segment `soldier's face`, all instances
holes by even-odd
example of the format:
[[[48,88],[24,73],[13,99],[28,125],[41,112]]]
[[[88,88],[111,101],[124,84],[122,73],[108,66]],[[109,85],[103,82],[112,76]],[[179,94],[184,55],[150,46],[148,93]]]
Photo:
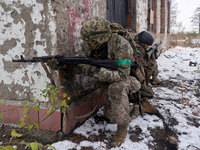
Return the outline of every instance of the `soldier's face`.
[[[86,44],[90,46],[91,45],[95,42],[93,41],[85,41]]]
[[[148,49],[150,45],[146,44],[145,45],[146,49]]]
[[[96,44],[98,44],[96,42],[92,41],[85,41],[85,42],[89,47],[91,50],[95,50],[97,46]]]

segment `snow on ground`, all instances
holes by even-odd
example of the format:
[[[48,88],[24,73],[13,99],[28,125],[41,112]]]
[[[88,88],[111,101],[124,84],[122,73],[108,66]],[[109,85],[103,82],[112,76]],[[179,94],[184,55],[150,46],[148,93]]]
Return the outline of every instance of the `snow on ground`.
[[[155,92],[155,97],[150,100],[152,104],[156,106],[168,125],[172,131],[176,133],[178,141],[178,150],[200,150],[200,97],[196,96],[200,86],[200,74],[197,70],[199,69],[200,59],[200,48],[190,48],[176,47],[166,51],[160,55],[157,61],[159,69],[159,79],[163,81],[167,81],[172,84],[170,84],[167,86],[154,86],[153,89]],[[156,148],[155,137],[152,132],[158,129],[163,129],[164,125],[163,121],[155,115],[149,115],[145,114],[136,118],[130,123],[125,141],[119,148],[112,148],[112,150],[157,150]],[[52,144],[57,150],[62,150],[75,149],[80,150],[84,147],[92,147],[96,150],[102,150],[107,149],[106,146],[117,128],[116,124],[108,124],[106,121],[98,123],[95,122],[94,117],[90,117],[83,125],[75,130],[74,133],[82,135],[87,138],[93,135],[100,135],[99,131],[104,131],[106,136],[105,140],[94,142],[87,140],[83,141],[78,144],[66,140],[62,141]],[[197,62],[197,66],[189,66],[189,61]],[[99,109],[98,115],[103,115],[103,111]],[[133,140],[134,136],[137,136],[137,140]]]

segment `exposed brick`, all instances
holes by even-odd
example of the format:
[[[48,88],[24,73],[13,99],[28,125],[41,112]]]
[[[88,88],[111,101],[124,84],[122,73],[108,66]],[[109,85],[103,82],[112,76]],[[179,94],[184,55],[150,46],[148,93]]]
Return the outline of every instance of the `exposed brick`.
[[[25,107],[23,106],[18,106],[19,120],[19,124],[21,124],[21,123],[20,119],[24,117],[24,115],[27,115],[27,113],[23,114],[23,111]],[[27,124],[24,126],[27,127]]]
[[[65,115],[65,121],[64,119],[65,123],[65,126],[63,128],[65,129],[63,129],[66,135],[67,134],[69,133],[72,128],[73,130],[73,108],[72,110],[68,110]]]
[[[50,130],[50,118],[48,114],[47,116],[47,110],[45,109],[41,109],[39,112],[39,121],[40,129],[49,130]]]
[[[73,108],[73,117],[79,117],[81,115],[80,112],[80,108],[81,107],[77,106]],[[81,121],[78,119],[73,119],[73,123],[72,121],[73,125],[72,123],[73,127],[77,126],[75,125]]]
[[[1,109],[0,109],[3,116],[4,121],[3,119],[3,121],[6,123],[10,122],[9,121],[9,116],[8,105],[0,104]]]
[[[51,131],[56,132],[60,130],[61,130],[61,113],[59,112],[53,112],[55,113],[51,114],[50,118],[50,122],[51,124],[50,125]]]
[[[9,105],[8,109],[9,107],[9,122],[17,124],[19,124],[19,116],[18,107],[13,105]]]
[[[31,117],[31,119],[29,121],[30,124],[34,124],[39,122],[39,111],[37,111],[33,108],[30,108],[29,113],[29,114]]]
[[[163,33],[165,32],[165,0],[161,0],[161,10],[160,14],[161,16],[161,20],[160,24],[161,24],[160,32]]]
[[[85,102],[81,102],[78,107],[79,109],[79,113],[80,115],[84,115],[91,111],[91,106],[90,108],[91,105],[89,103]],[[80,122],[83,122],[87,119],[85,118],[81,119],[80,118]]]

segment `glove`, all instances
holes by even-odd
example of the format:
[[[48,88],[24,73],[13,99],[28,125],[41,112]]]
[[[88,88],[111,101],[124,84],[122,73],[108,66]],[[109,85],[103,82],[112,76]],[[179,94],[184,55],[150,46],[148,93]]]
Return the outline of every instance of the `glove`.
[[[58,60],[54,58],[51,59],[50,58],[47,62],[47,65],[53,70],[59,70],[60,68],[60,66]]]
[[[87,75],[91,77],[97,77],[98,73],[100,69],[101,68],[98,68],[94,66],[90,67],[87,71]]]
[[[100,69],[101,68],[98,68],[94,66],[92,66],[91,69],[88,70],[88,76],[93,77],[97,77],[98,73]]]
[[[82,72],[82,67],[81,66],[77,66],[73,68],[73,73],[76,74],[81,74]]]
[[[138,61],[133,61],[135,62],[131,65],[131,69],[132,67],[135,71],[139,66],[139,65]]]

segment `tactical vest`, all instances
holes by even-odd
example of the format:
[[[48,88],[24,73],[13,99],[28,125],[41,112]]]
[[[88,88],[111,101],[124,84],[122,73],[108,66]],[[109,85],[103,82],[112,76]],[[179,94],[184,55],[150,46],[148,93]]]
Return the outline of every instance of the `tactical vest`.
[[[128,31],[119,24],[117,23],[111,23],[112,35],[110,39],[107,44],[108,56],[109,59],[113,59],[114,54],[115,56],[116,48],[115,50],[116,46],[116,44],[115,46],[117,37],[119,35],[123,36],[126,40],[128,40],[132,48],[135,49],[135,43]]]

